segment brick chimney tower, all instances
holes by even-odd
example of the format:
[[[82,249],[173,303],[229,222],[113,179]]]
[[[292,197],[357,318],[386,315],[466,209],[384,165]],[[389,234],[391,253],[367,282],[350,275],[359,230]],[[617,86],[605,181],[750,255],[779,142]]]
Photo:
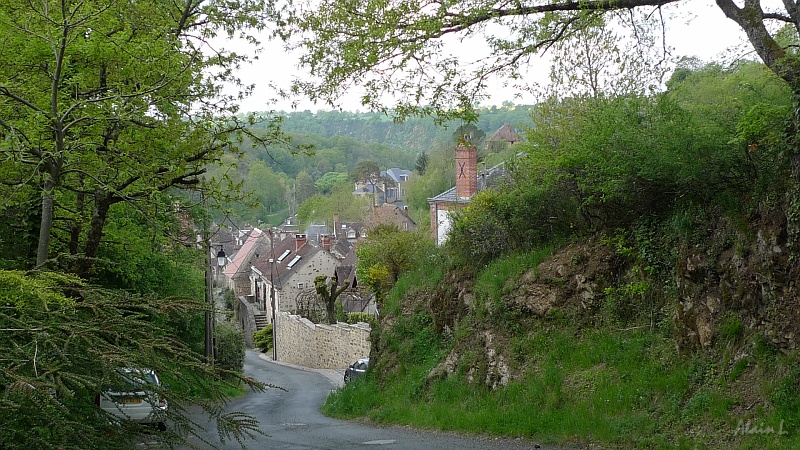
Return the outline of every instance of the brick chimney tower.
[[[295,237],[296,246],[295,247],[295,251],[299,250],[307,241],[307,235],[305,234],[296,234]]]
[[[477,192],[478,187],[477,170],[477,148],[473,145],[469,143],[461,143],[456,149],[456,192],[457,200],[470,200]]]

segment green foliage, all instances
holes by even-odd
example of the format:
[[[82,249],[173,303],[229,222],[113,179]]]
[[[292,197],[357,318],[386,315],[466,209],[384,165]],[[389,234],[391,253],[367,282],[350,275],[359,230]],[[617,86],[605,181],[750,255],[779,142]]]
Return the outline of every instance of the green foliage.
[[[744,335],[744,327],[742,323],[741,317],[737,317],[735,314],[728,313],[721,318],[719,326],[719,335],[723,342],[736,343],[741,340]]]
[[[127,202],[143,217],[162,216],[165,208],[172,213],[181,205],[177,198],[167,199],[162,193],[201,188],[214,199],[237,196],[237,188],[222,189],[223,180],[200,179],[207,165],[219,161],[245,127],[233,114],[237,108],[233,96],[218,96],[221,86],[240,84],[230,69],[248,60],[246,56],[223,50],[209,54],[197,36],[213,36],[219,33],[250,35],[247,27],[260,27],[268,6],[259,0],[232,3],[210,2],[194,9],[159,0],[148,3],[63,2],[36,8],[22,8],[17,0],[0,4],[0,39],[8,56],[0,69],[3,85],[0,102],[4,138],[0,144],[0,173],[13,183],[2,186],[3,210],[18,208],[38,196],[39,226],[36,265],[58,256],[51,264],[90,278],[102,244],[108,219],[116,206]],[[1,214],[2,221],[16,219],[11,215]]]
[[[108,418],[91,401],[102,388],[113,382],[117,369],[128,367],[151,368],[171,384],[157,391],[172,405],[196,404],[220,423],[220,431],[228,438],[241,437],[256,430],[258,424],[248,417],[231,418],[222,413],[216,405],[224,399],[222,385],[261,387],[259,383],[240,377],[238,372],[206,364],[201,354],[194,351],[174,336],[174,330],[164,325],[178,318],[188,317],[204,311],[204,304],[188,299],[132,295],[126,292],[92,288],[70,276],[58,273],[34,272],[28,274],[1,271],[3,301],[0,310],[0,348],[5,356],[0,376],[2,399],[0,405],[0,448],[77,449],[134,448],[141,438],[142,428],[109,426]],[[195,426],[184,409],[175,407],[168,410],[168,420],[174,425],[166,432],[148,436],[148,440],[164,445],[179,445],[186,440],[186,432]]]
[[[401,275],[419,264],[432,257],[434,246],[433,241],[425,231],[403,231],[396,225],[380,225],[370,230],[367,240],[356,248],[358,259],[356,269],[360,282],[369,287],[380,299],[387,293],[389,288],[396,283]]]
[[[253,333],[253,338],[255,347],[259,349],[263,352],[269,352],[273,347],[273,325],[271,324]]]
[[[84,282],[76,277],[58,273],[44,272],[35,273],[31,275],[20,271],[0,271],[0,304],[7,308],[23,310],[32,309],[37,309],[45,312],[54,309],[70,308],[74,305],[75,301],[65,297],[63,290],[65,286],[84,287]]]
[[[295,187],[294,200],[298,205],[302,205],[306,200],[314,196],[317,192],[317,188],[314,182],[308,173],[302,170],[297,176],[295,180]]]
[[[339,215],[341,221],[361,221],[371,207],[371,199],[364,197],[356,196],[352,194],[353,188],[349,183],[343,183],[336,186],[331,194],[327,196],[318,194],[311,197],[304,202],[297,211],[298,219],[301,226],[306,226],[311,223],[331,223],[335,213]]]
[[[770,394],[770,399],[774,405],[778,416],[785,420],[787,429],[796,429],[800,424],[800,370],[795,369],[784,378]]]
[[[268,216],[287,207],[286,192],[287,178],[279,173],[275,173],[272,168],[259,160],[250,164],[248,172],[244,178],[243,191],[252,194],[256,207],[240,209],[237,214],[242,220],[257,223],[259,219],[263,220]]]
[[[243,332],[230,322],[223,321],[215,324],[214,331],[215,345],[216,347],[215,362],[221,369],[232,373],[241,374],[243,370],[245,351],[244,336]]]
[[[424,175],[428,165],[428,157],[426,152],[422,152],[417,158],[414,169],[420,176]]]
[[[356,312],[346,313],[346,323],[353,324],[361,322],[368,323],[373,326],[376,322],[376,318],[374,314],[370,313]]]
[[[318,179],[315,183],[319,191],[323,194],[329,194],[332,192],[333,188],[340,184],[346,183],[349,184],[349,178],[347,173],[341,172],[326,172],[322,177]]]
[[[454,215],[455,219],[448,241],[447,247],[457,262],[469,267],[480,267],[498,256],[564,239],[571,235],[579,222],[579,218],[574,215],[578,203],[569,197],[569,191],[559,184],[552,185],[528,183],[520,173],[519,183],[500,188],[483,191],[475,196],[468,206]]]
[[[675,212],[673,226],[676,232],[692,234],[698,217],[680,213],[680,209],[715,202],[735,214],[744,214],[742,198],[754,205],[760,199],[784,189],[784,176],[773,177],[774,172],[786,174],[789,169],[782,122],[790,110],[785,86],[761,66],[747,62],[727,71],[711,66],[686,74],[671,84],[671,91],[650,97],[601,97],[546,101],[536,107],[532,117],[537,126],[527,131],[527,156],[507,163],[514,183],[478,193],[467,207],[456,214],[449,245],[456,259],[467,265],[479,266],[499,256],[546,242],[609,228],[631,228],[641,217],[662,218]],[[644,271],[662,269],[657,256],[637,255]],[[654,251],[652,231],[645,228],[637,237],[638,243]]]
[[[508,293],[516,284],[519,277],[530,270],[536,272],[539,263],[552,253],[552,248],[544,248],[522,253],[517,253],[497,258],[483,268],[476,276],[473,291],[477,299],[491,303],[500,301],[503,295]]]

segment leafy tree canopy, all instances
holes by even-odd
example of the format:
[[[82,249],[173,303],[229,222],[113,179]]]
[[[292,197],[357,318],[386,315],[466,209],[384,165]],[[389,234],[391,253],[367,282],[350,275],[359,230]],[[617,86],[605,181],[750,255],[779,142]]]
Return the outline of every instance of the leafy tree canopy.
[[[112,207],[121,203],[134,203],[146,215],[161,207],[159,193],[176,189],[194,189],[202,184],[206,165],[217,160],[247,128],[234,116],[236,96],[222,94],[223,83],[239,84],[232,70],[247,59],[242,55],[223,50],[209,51],[208,40],[219,35],[247,34],[247,29],[263,28],[271,11],[266,0],[246,0],[234,3],[216,0],[173,2],[88,1],[30,2],[12,0],[0,3],[0,39],[3,54],[0,69],[0,168],[5,209],[38,203],[38,243],[35,263],[40,266],[55,255],[68,254],[77,259],[68,269],[88,277],[103,240],[104,228]],[[226,196],[218,181],[201,186],[212,197]],[[279,130],[272,128],[262,141],[277,138]]]
[[[577,2],[480,0],[468,2],[449,0],[432,3],[423,0],[401,1],[370,0],[356,3],[342,0],[301,2],[285,13],[296,47],[302,51],[301,64],[317,77],[313,80],[299,80],[294,87],[295,93],[302,93],[313,99],[332,102],[354,83],[363,86],[362,104],[372,109],[390,111],[400,118],[421,114],[432,114],[444,119],[458,115],[470,121],[475,119],[473,106],[485,93],[490,79],[497,77],[513,83],[518,82],[521,69],[531,63],[533,57],[550,49],[558,42],[568,40],[600,23],[613,23],[629,31],[632,38],[638,38],[640,29],[660,29],[660,22],[682,5],[676,0],[594,0]],[[716,0],[717,7],[745,32],[756,53],[769,68],[786,82],[794,92],[800,92],[800,60],[780,39],[781,25],[800,28],[800,15],[794,3],[771,4],[766,9],[760,0],[746,1],[740,6],[732,0]],[[444,52],[446,43],[471,39],[485,42],[487,53],[477,53],[475,60],[465,61]],[[661,42],[657,33],[653,42]]]

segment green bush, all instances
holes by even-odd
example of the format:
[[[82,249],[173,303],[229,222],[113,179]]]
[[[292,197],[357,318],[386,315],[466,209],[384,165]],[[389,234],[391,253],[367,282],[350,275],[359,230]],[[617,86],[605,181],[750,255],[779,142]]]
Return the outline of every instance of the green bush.
[[[224,304],[226,309],[230,310],[234,310],[235,295],[233,290],[225,288],[223,292],[223,298]]]
[[[242,372],[243,368],[245,353],[244,335],[243,332],[230,323],[222,322],[215,325],[216,355],[215,361],[217,365],[223,369],[240,373]]]
[[[254,344],[256,348],[263,352],[268,352],[272,349],[273,345],[273,327],[271,324],[253,333],[253,338]]]
[[[371,324],[376,320],[374,314],[361,312],[357,312],[355,313],[347,313],[347,323],[352,324],[363,322]]]

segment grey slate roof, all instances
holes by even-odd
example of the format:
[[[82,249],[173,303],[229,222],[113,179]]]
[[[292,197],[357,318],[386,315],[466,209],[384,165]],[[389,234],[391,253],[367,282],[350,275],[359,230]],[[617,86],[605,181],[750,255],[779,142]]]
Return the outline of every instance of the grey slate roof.
[[[253,265],[267,277],[266,281],[270,281],[270,277],[274,277],[275,286],[280,289],[283,285],[299,268],[304,266],[317,252],[324,251],[312,242],[307,240],[298,250],[296,247],[296,239],[291,236],[275,244],[273,249],[275,261],[274,268],[275,272],[271,274],[272,264],[270,261],[273,257],[272,252],[267,252],[254,261]],[[289,264],[299,255],[300,259],[290,267]]]
[[[381,172],[381,176],[391,178],[394,182],[399,183],[403,181],[401,177],[405,176],[408,181],[414,173],[405,169],[395,168],[391,168]]]

